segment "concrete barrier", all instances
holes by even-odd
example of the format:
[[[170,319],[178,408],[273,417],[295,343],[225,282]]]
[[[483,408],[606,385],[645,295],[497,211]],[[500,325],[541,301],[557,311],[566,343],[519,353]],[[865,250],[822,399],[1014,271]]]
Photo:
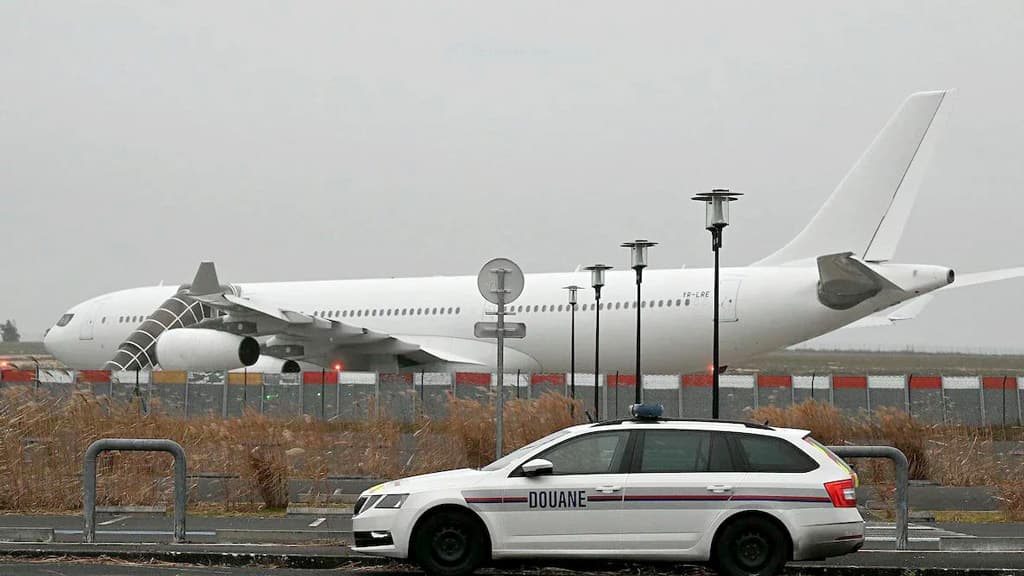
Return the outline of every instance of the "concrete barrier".
[[[351,531],[308,530],[269,530],[247,529],[216,529],[215,538],[218,543],[247,544],[273,543],[278,544],[324,542],[352,542]]]
[[[2,527],[0,530],[0,541],[7,542],[22,542],[39,543],[54,542],[54,528],[30,527]]]

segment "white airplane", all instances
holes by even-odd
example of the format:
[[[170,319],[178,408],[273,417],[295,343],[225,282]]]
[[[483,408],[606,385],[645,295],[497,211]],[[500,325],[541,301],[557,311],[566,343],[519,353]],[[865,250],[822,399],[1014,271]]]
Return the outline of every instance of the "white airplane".
[[[295,371],[302,366],[384,371],[493,370],[497,343],[474,338],[474,322],[491,319],[473,276],[237,284],[221,285],[212,262],[203,262],[192,283],[178,287],[143,287],[101,295],[70,308],[44,338],[46,348],[67,366],[80,369],[137,370],[157,366],[163,369]],[[845,326],[885,324],[915,316],[927,299],[911,302],[887,314],[871,316],[954,283],[954,271],[943,266],[892,263],[893,254],[910,213],[927,159],[950,100],[945,90],[910,95],[801,233],[779,250],[750,266],[721,269],[721,365],[734,365],[745,358],[805,341]],[[713,273],[710,269],[646,270],[643,288],[643,364],[647,373],[682,373],[709,370],[711,363]],[[572,273],[527,274],[525,290],[511,308],[514,320],[528,324],[527,337],[506,342],[504,357],[506,370],[565,372],[569,370],[570,320],[565,285],[590,285],[587,273]],[[601,368],[629,373],[634,366],[635,310],[633,270],[610,271],[602,293]],[[584,296],[576,314],[577,370],[585,371],[594,364],[595,305]],[[959,286],[1023,276],[1024,268],[970,275]]]

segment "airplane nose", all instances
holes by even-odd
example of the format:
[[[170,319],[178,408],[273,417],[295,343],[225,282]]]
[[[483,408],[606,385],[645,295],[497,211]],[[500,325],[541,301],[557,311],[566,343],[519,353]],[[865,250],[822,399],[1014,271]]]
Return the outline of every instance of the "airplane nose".
[[[53,349],[53,332],[52,328],[48,328],[44,333],[43,340],[44,349],[52,356],[56,356],[56,355]]]

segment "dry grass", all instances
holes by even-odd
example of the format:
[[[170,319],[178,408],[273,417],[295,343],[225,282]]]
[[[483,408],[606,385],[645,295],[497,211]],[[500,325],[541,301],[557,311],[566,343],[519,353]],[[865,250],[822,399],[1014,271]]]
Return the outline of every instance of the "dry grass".
[[[1018,475],[1015,479],[1003,481],[997,484],[998,490],[998,496],[1008,519],[1017,522],[1024,521],[1024,481]]]
[[[488,463],[494,456],[494,408],[467,400],[451,399],[451,418],[439,421],[421,420],[415,427],[413,446],[402,446],[403,426],[391,419],[374,417],[357,423],[325,422],[308,417],[279,420],[248,412],[244,418],[226,419],[211,416],[183,419],[161,415],[157,409],[145,416],[137,405],[79,393],[62,402],[29,387],[0,388],[0,511],[48,511],[81,509],[81,475],[85,449],[98,438],[170,438],[185,447],[190,474],[211,473],[221,476],[223,510],[231,511],[286,507],[288,500],[288,478],[312,479],[311,505],[324,504],[331,493],[326,483],[331,475],[366,476],[385,478]],[[99,505],[168,504],[172,501],[172,458],[162,453],[106,452],[98,462],[98,501]],[[511,400],[504,405],[504,445],[508,451],[571,423],[569,400],[553,394],[531,401]],[[414,455],[403,460],[402,453]]]
[[[339,475],[390,478],[489,463],[495,455],[495,403],[449,398],[449,417],[440,420],[422,419],[411,425],[380,416],[357,422],[324,422],[307,416],[282,420],[248,412],[244,418],[229,419],[207,416],[184,419],[161,415],[157,409],[145,416],[137,405],[79,393],[61,402],[29,387],[0,388],[0,510],[42,512],[81,509],[81,474],[84,452],[90,443],[103,437],[170,438],[183,445],[189,458],[189,472],[220,475],[218,510],[232,513],[287,506],[289,478],[302,478],[311,482],[310,504],[328,504],[330,477]],[[831,405],[810,401],[786,408],[766,407],[754,411],[751,418],[780,426],[808,429],[825,444],[862,443],[887,444],[901,448],[911,461],[912,478],[926,477],[946,485],[976,485],[997,486],[1008,515],[1024,520],[1024,484],[1020,467],[998,457],[994,446],[1003,438],[1021,439],[1021,430],[927,426],[896,410],[881,410],[870,416],[846,417]],[[163,454],[115,452],[102,455],[99,464],[99,501],[100,505],[171,504],[173,459]],[[506,453],[550,432],[580,421],[584,409],[561,395],[548,394],[533,400],[510,400],[505,403],[503,444]],[[867,459],[854,463],[864,483],[877,483],[884,499],[892,490],[892,466],[886,461]]]
[[[758,408],[751,413],[751,419],[758,422],[766,422],[774,426],[803,429],[809,430],[815,439],[826,445],[836,445],[857,436],[862,430],[862,425],[842,415],[836,407],[830,404],[809,400],[802,403],[787,407],[770,406]]]

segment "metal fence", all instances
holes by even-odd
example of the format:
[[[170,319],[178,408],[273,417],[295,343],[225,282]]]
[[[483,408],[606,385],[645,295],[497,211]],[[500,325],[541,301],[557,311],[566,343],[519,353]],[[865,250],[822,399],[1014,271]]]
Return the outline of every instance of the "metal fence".
[[[213,415],[229,418],[248,412],[284,417],[303,415],[324,419],[358,420],[380,413],[405,422],[420,416],[445,417],[451,396],[489,402],[495,399],[494,373],[425,373],[309,372],[294,374],[153,371],[129,372],[39,370],[7,370],[0,373],[0,386],[29,385],[64,400],[77,390],[122,400],[137,400],[143,410],[183,416]],[[887,407],[905,411],[926,422],[977,425],[1021,425],[1024,400],[1024,380],[1011,376],[831,375],[726,374],[721,379],[721,417],[738,419],[759,406],[785,406],[811,399],[831,403],[847,414]],[[711,377],[706,375],[644,375],[644,401],[663,404],[666,416],[709,417],[711,413]],[[634,378],[630,375],[607,374],[595,379],[592,374],[576,374],[576,395],[593,414],[595,380],[599,383],[598,400],[602,417],[625,417],[634,398]],[[536,398],[545,392],[569,395],[568,374],[539,374],[511,373],[505,375],[505,398]]]

